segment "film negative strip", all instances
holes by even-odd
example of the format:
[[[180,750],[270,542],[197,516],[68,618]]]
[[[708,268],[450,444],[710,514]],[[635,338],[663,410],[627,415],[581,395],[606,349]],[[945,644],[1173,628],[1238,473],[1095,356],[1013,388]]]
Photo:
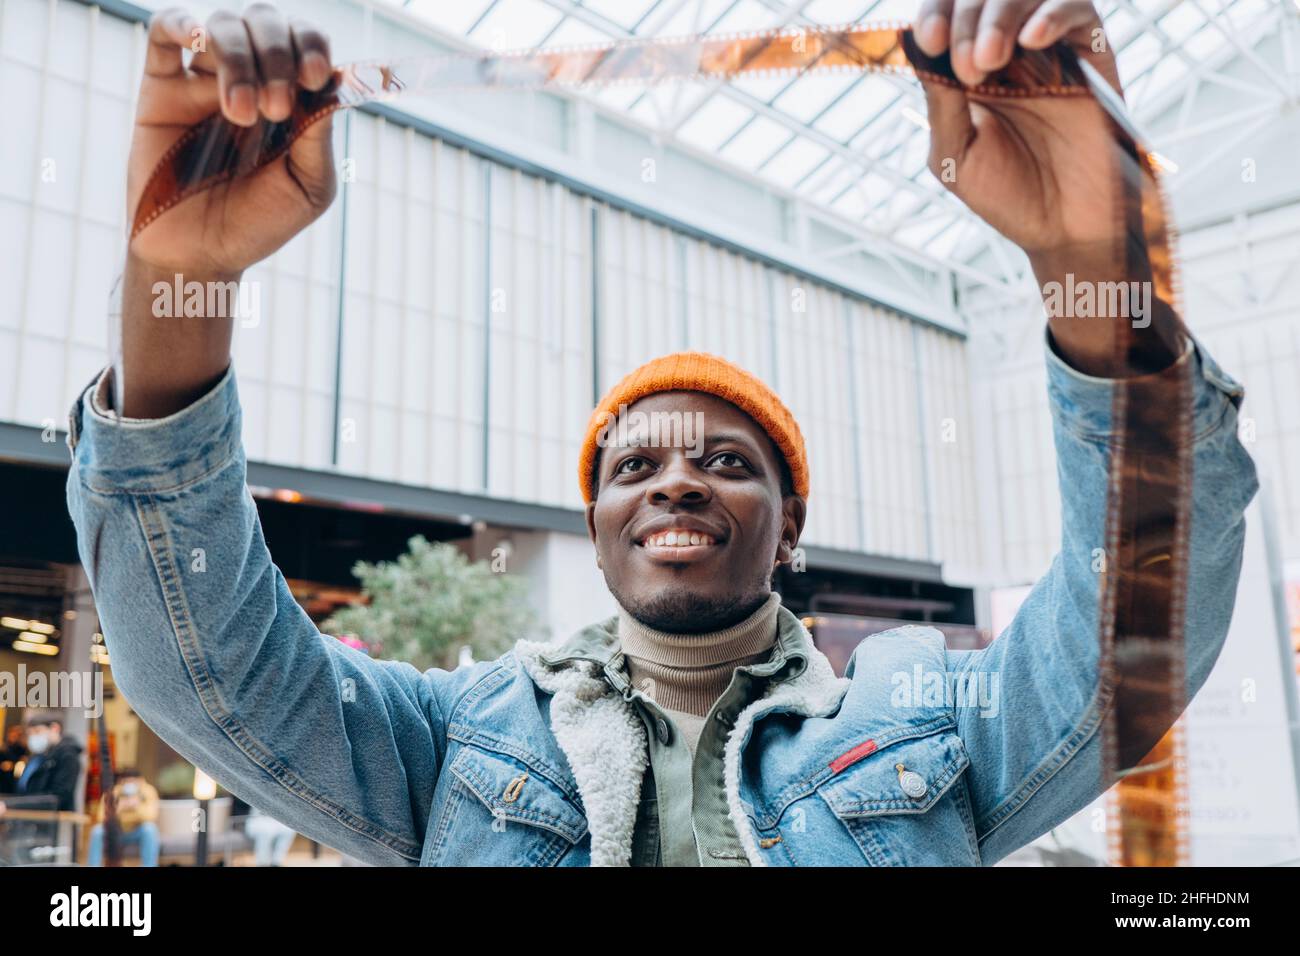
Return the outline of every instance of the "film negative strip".
[[[569,48],[408,59],[389,63],[365,62],[339,66],[329,84],[319,92],[300,90],[290,117],[276,124],[262,119],[252,127],[238,127],[217,114],[187,131],[160,161],[145,186],[133,218],[132,239],[177,202],[233,177],[244,175],[282,156],[305,129],[334,111],[417,93],[441,94],[466,89],[524,90],[550,88],[590,88],[620,84],[653,84],[662,82],[835,71],[889,73],[921,72],[956,84],[946,57],[931,59],[921,52],[904,26],[893,24],[735,35],[636,40]],[[1088,95],[1093,81],[1066,48],[1021,52],[1007,69],[990,76],[977,92],[993,96]]]
[[[1118,380],[1112,412],[1116,437],[1109,475],[1104,567],[1099,574],[1099,640],[1105,786],[1122,778],[1120,789],[1133,788],[1145,810],[1111,821],[1110,841],[1119,862],[1181,863],[1180,774],[1176,760],[1159,760],[1180,752],[1166,732],[1186,707],[1184,635],[1192,468],[1191,426],[1194,362],[1181,360],[1188,342],[1181,322],[1174,235],[1157,167],[1117,93],[1067,46],[1041,51],[1018,50],[1010,65],[966,93],[976,103],[1011,97],[1091,97],[1111,120],[1113,173],[1122,186],[1114,209],[1098,208],[1097,216],[1114,216],[1113,278],[1151,283],[1153,311],[1144,327],[1116,320],[1115,367],[1142,373]],[[959,86],[946,55],[931,59],[918,48],[905,25],[885,24],[751,34],[628,41],[566,49],[464,55],[342,66],[321,92],[300,91],[294,110],[284,122],[238,127],[215,115],[185,132],[159,162],[144,188],[132,221],[132,239],[182,200],[279,159],[305,129],[334,111],[419,92],[440,93],[462,89],[522,90],[807,73],[833,71],[918,74],[933,82]],[[1154,763],[1134,769],[1149,753]]]

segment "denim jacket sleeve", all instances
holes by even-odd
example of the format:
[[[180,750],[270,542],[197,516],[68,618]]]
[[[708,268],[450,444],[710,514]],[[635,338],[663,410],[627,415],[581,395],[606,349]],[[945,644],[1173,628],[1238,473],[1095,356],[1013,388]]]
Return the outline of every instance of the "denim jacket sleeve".
[[[79,396],[72,410],[68,442],[73,458],[66,491],[81,558],[90,580],[116,682],[135,711],[162,739],[236,795],[316,840],[378,865],[417,863],[446,738],[438,687],[452,675],[435,669],[424,674],[408,663],[377,661],[321,633],[294,599],[267,549],[247,481],[234,365],[206,395],[170,417],[152,420],[116,419],[103,398],[107,369]]]
[[[956,707],[957,726],[970,756],[969,787],[983,863],[991,864],[1075,814],[1103,792],[1100,724],[1108,709],[1099,692],[1098,658],[1099,576],[1094,571],[1094,549],[1104,547],[1108,466],[1117,438],[1111,423],[1112,381],[1084,376],[1057,356],[1049,343],[1046,347],[1049,391],[1062,507],[1062,545],[1046,574],[1037,582],[1008,629],[982,651],[949,651],[949,669],[961,679],[983,679],[999,689],[998,708]],[[1226,639],[1242,561],[1246,508],[1258,488],[1254,465],[1237,437],[1237,414],[1244,392],[1239,384],[1223,373],[1198,342],[1191,342],[1180,362],[1195,362],[1193,481],[1184,653],[1188,700],[1202,687]]]

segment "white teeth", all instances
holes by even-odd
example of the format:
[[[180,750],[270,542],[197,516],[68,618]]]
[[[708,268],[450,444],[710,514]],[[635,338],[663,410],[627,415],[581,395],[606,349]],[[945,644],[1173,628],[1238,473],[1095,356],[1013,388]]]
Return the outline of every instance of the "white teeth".
[[[696,532],[680,531],[672,531],[649,536],[643,541],[646,545],[662,547],[678,547],[708,545],[716,544],[714,540],[710,535]]]

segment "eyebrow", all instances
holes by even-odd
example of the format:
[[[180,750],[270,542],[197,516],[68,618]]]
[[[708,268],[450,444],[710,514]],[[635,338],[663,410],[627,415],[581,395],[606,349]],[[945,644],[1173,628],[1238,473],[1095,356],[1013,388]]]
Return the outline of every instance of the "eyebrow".
[[[757,452],[761,452],[761,448],[752,437],[740,432],[722,432],[706,435],[703,442],[707,446],[729,443],[739,444]]]

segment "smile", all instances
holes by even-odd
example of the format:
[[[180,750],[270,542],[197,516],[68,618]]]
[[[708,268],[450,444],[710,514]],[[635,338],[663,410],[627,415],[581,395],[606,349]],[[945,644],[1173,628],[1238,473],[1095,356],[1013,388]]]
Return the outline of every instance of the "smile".
[[[695,531],[679,530],[649,534],[637,542],[642,547],[681,547],[715,546],[717,542],[711,535]]]

